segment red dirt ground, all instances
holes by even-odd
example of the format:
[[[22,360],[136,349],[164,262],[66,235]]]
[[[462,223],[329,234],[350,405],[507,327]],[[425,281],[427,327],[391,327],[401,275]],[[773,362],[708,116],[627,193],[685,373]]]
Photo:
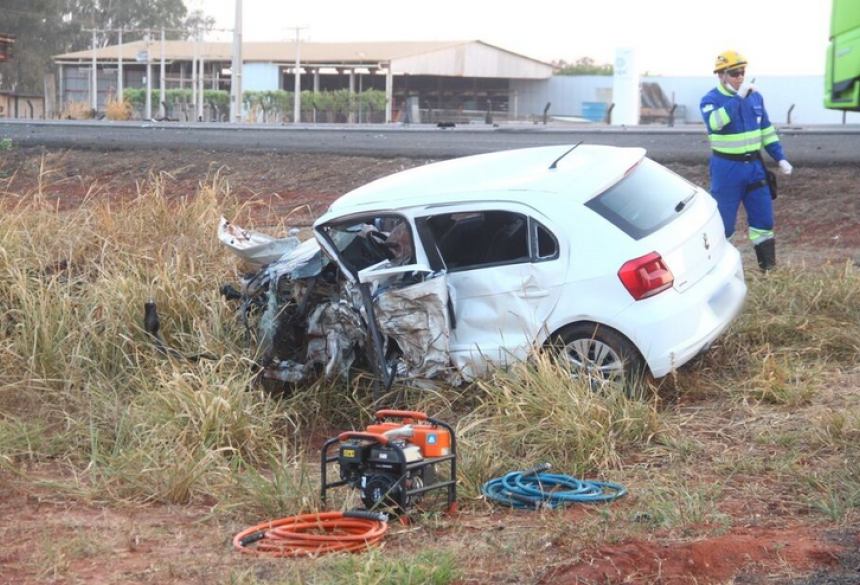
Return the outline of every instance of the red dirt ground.
[[[212,512],[210,508],[151,506],[133,509],[111,509],[21,487],[12,476],[0,473],[0,583],[151,583],[172,584],[225,582],[230,571],[247,570],[265,583],[258,565],[230,551],[228,537],[243,526],[219,524],[218,520],[198,522]],[[336,196],[376,178],[428,161],[333,156],[164,152],[138,154],[18,149],[0,154],[0,198],[9,206],[24,194],[40,191],[61,210],[73,208],[86,196],[121,200],[133,197],[151,176],[163,177],[168,195],[177,198],[196,192],[199,184],[220,175],[250,203],[256,220],[263,223],[300,208],[294,216],[296,223],[308,225]],[[547,553],[550,569],[526,581],[559,584],[616,584],[707,585],[784,583],[809,571],[838,565],[840,556],[859,544],[840,542],[785,510],[758,510],[770,520],[730,529],[719,535],[697,538],[660,534],[573,553],[577,519],[592,511],[568,511],[572,531]],[[779,252],[793,262],[860,261],[860,185],[852,168],[802,169],[783,179],[777,206]],[[520,512],[499,512],[490,517],[468,518],[480,531],[493,530],[500,519],[513,526],[530,521]],[[440,536],[421,526],[407,529],[395,528],[386,547],[409,549],[416,529],[431,538]],[[707,187],[707,166],[672,166],[679,173]],[[739,238],[735,241],[749,257],[749,246]],[[463,582],[483,582],[478,577]]]
[[[164,179],[167,194],[179,198],[195,192],[201,183],[211,182],[216,176],[227,181],[250,204],[249,211],[260,222],[289,215],[294,224],[309,224],[336,197],[371,180],[431,161],[402,158],[376,159],[362,157],[256,153],[244,154],[172,151],[124,152],[119,155],[109,152],[61,150],[51,151],[24,148],[0,153],[0,196],[9,204],[22,194],[41,190],[60,210],[75,207],[85,196],[111,199],[117,201],[134,197],[151,177]],[[790,177],[780,176],[780,195],[775,204],[779,250],[801,259],[860,260],[855,254],[860,248],[860,185],[854,169],[846,167],[806,168],[799,166]],[[675,171],[705,188],[709,183],[707,165],[668,165]],[[742,249],[748,248],[742,236],[745,228],[741,211],[735,243]]]
[[[577,585],[591,583],[659,583],[663,585],[696,585],[708,583],[726,583],[740,572],[749,574],[792,571],[804,572],[813,568],[837,564],[840,547],[831,543],[822,542],[822,536],[808,527],[789,527],[781,529],[739,528],[719,537],[692,541],[667,542],[629,541],[586,552],[582,561],[554,572],[540,583],[563,585]]]

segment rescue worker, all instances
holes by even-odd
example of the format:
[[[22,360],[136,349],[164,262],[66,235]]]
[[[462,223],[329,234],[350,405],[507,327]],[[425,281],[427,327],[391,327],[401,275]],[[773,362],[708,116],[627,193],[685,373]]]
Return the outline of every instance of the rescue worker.
[[[739,206],[743,202],[749,225],[749,238],[754,246],[759,267],[765,272],[776,265],[772,195],[768,184],[766,171],[761,153],[763,147],[776,162],[784,174],[791,175],[792,165],[787,161],[775,130],[768,117],[761,94],[745,78],[746,59],[735,51],[726,51],[717,56],[714,71],[719,81],[718,85],[702,98],[700,108],[708,133],[712,156],[710,160],[711,192],[717,202],[724,225],[726,238],[733,236]]]

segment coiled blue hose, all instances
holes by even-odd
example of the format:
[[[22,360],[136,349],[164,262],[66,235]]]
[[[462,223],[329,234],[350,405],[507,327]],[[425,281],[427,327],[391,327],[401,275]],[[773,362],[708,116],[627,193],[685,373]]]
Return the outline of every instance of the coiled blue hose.
[[[550,464],[543,464],[531,470],[510,472],[502,477],[493,479],[482,485],[482,493],[487,497],[501,504],[522,509],[556,508],[569,503],[608,502],[626,495],[627,491],[622,485],[608,482],[586,481],[559,474],[544,473],[550,468]]]

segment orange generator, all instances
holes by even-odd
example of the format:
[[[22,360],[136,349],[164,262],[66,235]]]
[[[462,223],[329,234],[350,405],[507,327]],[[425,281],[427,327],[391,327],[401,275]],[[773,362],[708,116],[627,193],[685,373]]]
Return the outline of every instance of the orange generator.
[[[376,413],[376,423],[369,425],[365,431],[345,432],[327,441],[323,446],[321,460],[321,501],[325,504],[328,489],[345,485],[359,490],[362,502],[367,510],[392,512],[402,514],[422,500],[427,491],[447,489],[447,512],[456,510],[456,441],[453,426],[420,412],[392,410],[381,410]],[[339,463],[340,479],[329,482],[327,478],[328,465],[332,463]],[[330,447],[339,443],[337,455],[329,455]]]

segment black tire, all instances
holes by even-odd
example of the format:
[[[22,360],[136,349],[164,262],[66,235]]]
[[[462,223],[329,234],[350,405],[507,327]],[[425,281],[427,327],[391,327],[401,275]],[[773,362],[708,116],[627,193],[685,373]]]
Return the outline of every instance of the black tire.
[[[632,343],[620,333],[610,328],[592,323],[578,323],[564,327],[553,336],[551,346],[558,360],[564,360],[571,369],[572,377],[586,376],[594,383],[601,385],[606,382],[618,383],[629,389],[641,382],[648,374],[647,366],[643,357]]]

